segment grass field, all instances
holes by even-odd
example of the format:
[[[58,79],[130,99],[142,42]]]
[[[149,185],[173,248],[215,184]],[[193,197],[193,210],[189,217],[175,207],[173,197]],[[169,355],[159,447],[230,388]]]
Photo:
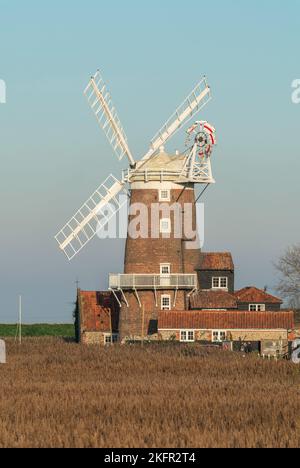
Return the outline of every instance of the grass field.
[[[71,338],[74,337],[74,325],[70,324],[56,324],[52,325],[48,324],[37,324],[33,325],[22,325],[22,335],[25,337],[67,337]],[[17,325],[0,325],[0,337],[15,337],[17,329]]]
[[[300,368],[288,362],[264,362],[254,355],[246,356],[192,346],[153,345],[142,348],[136,346],[106,348],[84,347],[56,338],[25,339],[21,347],[8,340],[8,364],[0,367],[0,447],[47,447],[166,448],[225,447],[300,447]]]

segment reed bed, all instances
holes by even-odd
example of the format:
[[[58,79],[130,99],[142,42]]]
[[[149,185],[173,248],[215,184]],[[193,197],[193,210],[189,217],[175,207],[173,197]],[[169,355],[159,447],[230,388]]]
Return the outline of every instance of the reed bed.
[[[98,348],[94,347],[89,348],[56,338],[29,338],[20,346],[8,340],[8,364],[0,367],[0,447],[42,447],[163,448],[203,448],[218,447],[223,448],[300,447],[300,369],[288,362],[265,362],[254,355],[245,357],[241,355],[193,346],[159,345]]]

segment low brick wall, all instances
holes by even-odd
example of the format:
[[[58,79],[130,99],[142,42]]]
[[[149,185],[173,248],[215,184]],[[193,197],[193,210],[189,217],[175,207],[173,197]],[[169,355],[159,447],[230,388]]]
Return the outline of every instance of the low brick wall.
[[[83,332],[82,335],[82,343],[85,345],[92,345],[105,346],[105,340],[104,342],[105,336],[105,334],[101,332]]]
[[[227,339],[230,341],[243,341],[258,342],[266,340],[270,340],[274,341],[281,340],[288,340],[288,335],[287,331],[283,330],[261,330],[263,331],[255,330],[247,330],[239,331],[227,331]],[[159,335],[163,341],[171,341],[173,340],[180,341],[180,330],[159,330]],[[212,342],[212,330],[195,330],[195,340],[198,342]]]
[[[228,332],[227,337],[233,341],[239,341],[240,339],[243,341],[249,341],[254,342],[267,340],[276,341],[284,340],[288,340],[288,332],[283,330],[278,330],[274,331],[270,330],[256,331],[244,330],[246,331],[240,331]]]

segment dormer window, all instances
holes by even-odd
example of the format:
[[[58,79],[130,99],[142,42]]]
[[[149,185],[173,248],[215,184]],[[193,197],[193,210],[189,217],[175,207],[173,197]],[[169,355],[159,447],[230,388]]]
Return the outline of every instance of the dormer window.
[[[212,289],[215,289],[228,290],[228,278],[226,277],[214,277],[212,280]]]

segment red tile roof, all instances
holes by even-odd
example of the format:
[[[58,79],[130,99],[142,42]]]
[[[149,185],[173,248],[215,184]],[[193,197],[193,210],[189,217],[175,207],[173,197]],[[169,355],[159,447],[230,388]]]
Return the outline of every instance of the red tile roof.
[[[191,295],[190,300],[191,309],[237,309],[237,301],[235,297],[231,294],[225,291],[216,291],[210,290],[204,291],[197,291]]]
[[[200,258],[200,264],[197,270],[204,271],[234,271],[234,265],[231,253],[224,252],[222,253],[201,253]]]
[[[235,291],[235,296],[237,299],[239,303],[250,303],[257,304],[255,303],[268,304],[282,304],[282,300],[267,293],[266,292],[255,287],[248,287],[236,292]]]
[[[203,330],[273,330],[282,329],[287,330],[294,329],[294,312],[257,312],[225,311],[198,311],[168,312],[164,311],[159,313],[159,317],[158,330],[178,330],[182,329]]]

